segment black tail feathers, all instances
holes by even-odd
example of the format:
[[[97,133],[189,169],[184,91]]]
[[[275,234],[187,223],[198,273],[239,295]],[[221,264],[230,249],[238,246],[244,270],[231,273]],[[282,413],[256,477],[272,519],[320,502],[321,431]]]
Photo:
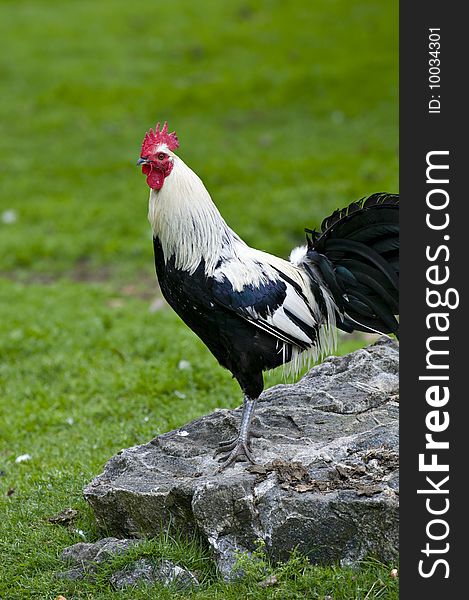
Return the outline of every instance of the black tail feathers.
[[[320,232],[306,229],[308,245],[307,258],[316,266],[333,297],[338,308],[337,326],[346,332],[360,331],[398,334],[399,325],[394,315],[399,315],[398,304],[399,248],[399,196],[394,194],[378,193],[353,203],[341,210],[337,210],[323,221]]]

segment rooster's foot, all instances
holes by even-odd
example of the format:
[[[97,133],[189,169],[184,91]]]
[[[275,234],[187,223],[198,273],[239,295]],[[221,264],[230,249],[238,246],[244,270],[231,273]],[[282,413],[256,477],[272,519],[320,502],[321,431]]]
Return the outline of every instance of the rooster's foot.
[[[224,470],[229,466],[241,460],[246,460],[255,465],[255,460],[251,450],[251,437],[260,437],[260,434],[250,430],[251,421],[253,417],[255,407],[257,400],[251,398],[246,395],[244,399],[243,409],[240,427],[238,436],[225,442],[221,442],[215,453],[214,458],[219,454],[225,454],[219,460],[221,464],[219,472]]]
[[[215,452],[215,456],[222,453],[227,453],[218,460],[222,463],[219,469],[219,473],[229,466],[240,461],[248,461],[255,465],[255,460],[250,448],[250,443],[237,438],[220,444]]]

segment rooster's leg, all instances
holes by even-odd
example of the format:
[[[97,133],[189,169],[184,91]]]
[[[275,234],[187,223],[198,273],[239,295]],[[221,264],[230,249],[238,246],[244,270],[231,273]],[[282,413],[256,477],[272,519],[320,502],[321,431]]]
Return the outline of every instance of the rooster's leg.
[[[243,410],[240,428],[238,436],[225,442],[221,442],[215,454],[227,453],[220,458],[221,465],[220,469],[221,471],[237,461],[246,459],[254,464],[255,460],[251,452],[250,445],[250,427],[257,400],[245,396],[244,401]]]

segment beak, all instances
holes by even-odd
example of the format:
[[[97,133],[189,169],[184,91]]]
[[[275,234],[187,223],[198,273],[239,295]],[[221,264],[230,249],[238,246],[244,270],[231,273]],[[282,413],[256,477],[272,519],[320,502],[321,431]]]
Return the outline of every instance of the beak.
[[[144,164],[148,164],[150,161],[148,159],[144,158],[139,158],[136,164],[136,166],[140,166]]]

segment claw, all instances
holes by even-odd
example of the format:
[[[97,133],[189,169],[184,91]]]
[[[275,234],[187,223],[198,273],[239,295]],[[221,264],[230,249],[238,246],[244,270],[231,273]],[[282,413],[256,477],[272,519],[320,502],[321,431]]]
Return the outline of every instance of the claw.
[[[237,439],[228,442],[220,443],[218,447],[215,451],[214,453],[214,457],[215,457],[219,454],[228,452],[232,450],[236,447],[237,443]]]
[[[226,441],[223,441],[218,444],[219,448],[229,446],[238,441],[238,437],[236,436]]]
[[[219,461],[223,463],[218,470],[218,472],[222,472],[224,470],[229,466],[235,463],[246,459],[253,464],[255,464],[255,459],[248,446],[248,443],[238,440],[231,447],[219,449],[218,448],[217,453],[226,451],[230,451],[228,455],[220,458]]]
[[[244,443],[239,440],[239,437],[235,437],[229,440],[220,442],[217,448],[214,452],[214,459],[218,454],[227,453],[233,450],[238,446],[242,446],[246,448],[250,453],[251,449],[251,437],[260,438],[261,434],[250,432],[248,442]]]

